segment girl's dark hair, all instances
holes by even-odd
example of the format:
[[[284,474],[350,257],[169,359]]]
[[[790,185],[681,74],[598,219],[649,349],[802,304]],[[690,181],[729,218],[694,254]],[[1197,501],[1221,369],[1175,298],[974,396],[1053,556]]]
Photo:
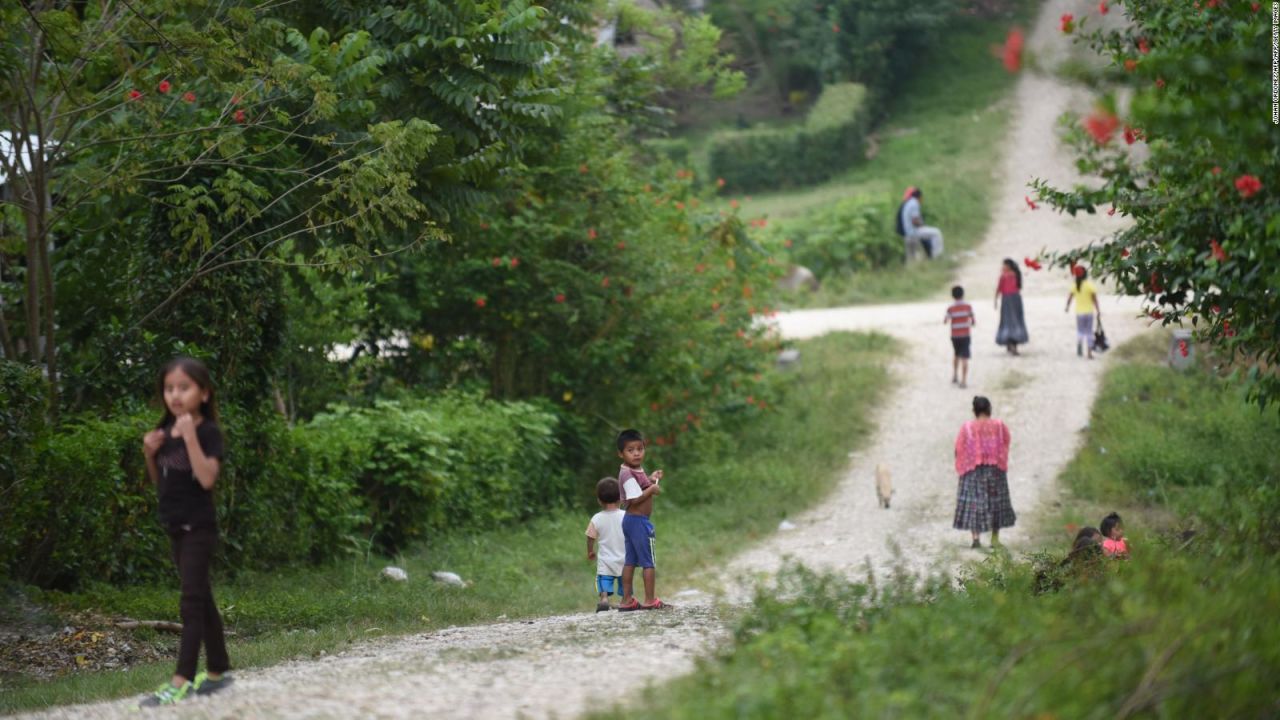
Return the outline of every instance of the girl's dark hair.
[[[1080,529],[1073,542],[1072,551],[1076,551],[1088,546],[1099,543],[1102,533],[1099,529],[1088,526]]]
[[[1005,258],[1002,263],[1014,273],[1016,279],[1017,287],[1020,291],[1022,288],[1022,277],[1020,269],[1017,264],[1016,261],[1011,258]]]
[[[1113,528],[1117,525],[1123,524],[1120,517],[1117,513],[1113,512],[1104,517],[1100,524],[1100,530],[1103,536],[1109,539]]]
[[[975,417],[985,415],[989,417],[992,412],[992,406],[990,400],[984,396],[974,396],[972,403],[973,410]]]
[[[178,356],[166,363],[159,374],[157,381],[157,392],[164,410],[164,414],[157,427],[162,428],[176,420],[164,400],[164,385],[166,376],[175,370],[180,369],[187,375],[203,390],[208,392],[209,396],[207,400],[202,403],[200,408],[201,416],[205,419],[217,422],[218,418],[215,390],[210,372],[203,362],[195,358],[184,356]]]
[[[1075,273],[1075,279],[1076,287],[1078,291],[1082,288],[1082,283],[1088,277],[1087,269],[1083,266],[1078,265],[1073,272]]]

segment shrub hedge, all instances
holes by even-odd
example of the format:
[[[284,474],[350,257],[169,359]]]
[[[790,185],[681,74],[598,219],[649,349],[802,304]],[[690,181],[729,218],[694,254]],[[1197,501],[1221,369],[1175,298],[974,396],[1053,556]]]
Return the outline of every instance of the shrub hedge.
[[[709,142],[709,171],[711,176],[724,180],[724,188],[731,192],[767,190],[813,184],[827,179],[847,169],[862,159],[865,135],[868,129],[870,116],[865,85],[853,83],[827,85],[802,125],[775,128],[723,131],[712,136]]]
[[[801,218],[774,226],[769,232],[781,237],[784,246],[789,247],[790,262],[810,268],[820,278],[828,278],[887,266],[902,261],[902,244],[891,225],[895,209],[891,205],[864,197],[850,197],[809,213]]]
[[[437,530],[492,525],[567,503],[575,486],[568,477],[524,477],[525,469],[554,467],[559,418],[548,408],[528,403],[490,401],[474,395],[452,395],[379,403],[375,408],[334,407],[311,422],[291,429],[276,413],[224,406],[221,421],[227,440],[227,458],[216,492],[223,567],[233,570],[320,560],[372,547],[390,553]],[[33,429],[26,450],[5,463],[21,463],[6,482],[0,520],[0,574],[42,587],[72,589],[90,580],[129,584],[171,573],[166,538],[156,518],[156,494],[145,474],[140,437],[156,421],[156,411],[137,407],[105,419],[87,416],[63,421],[56,430]],[[18,433],[6,424],[6,444]]]

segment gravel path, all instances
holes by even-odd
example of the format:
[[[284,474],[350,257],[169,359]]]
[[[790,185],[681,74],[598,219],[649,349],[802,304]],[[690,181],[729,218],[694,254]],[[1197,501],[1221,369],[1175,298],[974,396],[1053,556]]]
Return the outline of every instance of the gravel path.
[[[1087,361],[1074,356],[1074,319],[1061,311],[1070,282],[1063,272],[1025,273],[1025,305],[1032,340],[1021,358],[1009,358],[993,341],[998,318],[990,304],[1001,259],[1076,246],[1115,228],[1108,217],[1074,218],[1025,207],[1026,182],[1035,175],[1065,186],[1075,180],[1071,158],[1056,144],[1055,121],[1066,108],[1088,109],[1088,98],[1046,77],[1023,73],[1012,100],[1013,124],[1003,157],[992,165],[1000,197],[985,241],[957,272],[978,315],[968,390],[949,385],[950,349],[941,319],[949,299],[945,294],[921,303],[794,312],[778,318],[784,336],[800,339],[835,330],[880,330],[903,341],[904,352],[894,365],[897,387],[879,412],[880,430],[864,450],[851,456],[850,468],[826,503],[793,519],[796,526],[744,551],[726,570],[730,577],[771,573],[787,555],[838,572],[860,577],[868,563],[882,570],[899,559],[911,568],[952,567],[980,555],[968,549],[968,534],[950,529],[956,481],[951,463],[953,434],[969,415],[971,395],[987,394],[1013,434],[1009,484],[1015,508],[1025,521],[1054,488],[1054,479],[1076,451],[1106,359]],[[674,612],[563,616],[443,630],[429,634],[369,643],[322,660],[294,662],[237,674],[237,685],[214,702],[199,700],[154,715],[186,718],[311,717],[571,718],[618,698],[607,686],[621,657],[599,641],[605,633],[627,633],[628,668],[652,684],[684,673],[728,634],[720,609],[702,594],[671,597],[681,606]],[[1094,5],[1078,0],[1048,1],[1027,45],[1044,59],[1061,55],[1064,45],[1055,25],[1062,12],[1087,13]],[[1134,303],[1108,296],[1102,304],[1108,335],[1116,345],[1142,330]],[[130,700],[54,709],[31,718],[139,717]],[[895,490],[892,510],[878,509],[872,482],[877,462],[890,466]],[[1002,535],[1014,547],[1024,540],[1025,522]]]

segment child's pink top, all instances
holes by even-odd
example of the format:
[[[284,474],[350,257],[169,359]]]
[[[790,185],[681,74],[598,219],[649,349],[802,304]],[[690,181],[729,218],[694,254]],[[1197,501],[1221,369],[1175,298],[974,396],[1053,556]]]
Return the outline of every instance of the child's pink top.
[[[1008,295],[1020,292],[1017,282],[1017,278],[1014,273],[1005,270],[1001,272],[1000,278],[998,284],[998,291],[1003,295]]]
[[[1128,555],[1127,542],[1123,539],[1115,540],[1108,538],[1103,540],[1102,546],[1105,556]]]
[[[1002,421],[995,419],[976,419],[965,422],[958,434],[955,443],[955,466],[958,474],[963,475],[982,465],[994,465],[1007,472],[1009,446],[1011,438],[1009,430]]]

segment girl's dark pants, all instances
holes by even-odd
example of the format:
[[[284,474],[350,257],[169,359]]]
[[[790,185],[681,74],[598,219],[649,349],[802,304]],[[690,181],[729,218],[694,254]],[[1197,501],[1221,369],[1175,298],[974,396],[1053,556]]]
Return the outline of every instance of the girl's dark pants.
[[[182,621],[182,630],[176,674],[190,681],[195,677],[201,644],[205,646],[208,672],[219,673],[229,670],[229,660],[226,648],[222,622],[213,597],[209,577],[211,559],[217,543],[217,527],[200,527],[182,526],[169,532],[173,559],[178,569],[181,582],[180,612]]]

